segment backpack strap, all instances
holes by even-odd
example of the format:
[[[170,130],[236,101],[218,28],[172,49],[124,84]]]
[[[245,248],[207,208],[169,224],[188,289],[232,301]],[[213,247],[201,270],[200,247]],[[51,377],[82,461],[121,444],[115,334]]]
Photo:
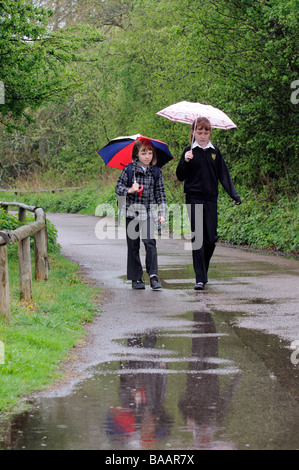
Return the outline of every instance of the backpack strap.
[[[132,186],[133,170],[133,163],[129,163],[127,166],[128,180],[128,187],[131,187]]]
[[[154,190],[155,190],[157,182],[159,178],[161,171],[161,169],[155,165],[151,168],[153,169],[154,177]]]
[[[131,187],[132,185],[133,173],[133,163],[129,163],[127,166],[128,182],[128,187]],[[154,175],[154,190],[155,190],[157,182],[159,178],[161,172],[160,168],[155,165],[152,166],[152,167]]]

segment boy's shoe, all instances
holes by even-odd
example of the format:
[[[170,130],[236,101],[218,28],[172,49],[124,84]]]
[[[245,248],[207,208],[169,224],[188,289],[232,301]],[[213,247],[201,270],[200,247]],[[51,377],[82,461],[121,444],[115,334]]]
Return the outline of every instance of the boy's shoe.
[[[199,282],[195,284],[194,289],[195,290],[204,290],[205,286],[206,285],[202,282]]]
[[[132,284],[132,288],[137,290],[144,289],[145,289],[145,285],[142,280],[140,280],[134,281],[133,279]]]
[[[152,289],[154,290],[162,288],[162,286],[157,276],[156,275],[151,277],[150,278],[150,284]]]

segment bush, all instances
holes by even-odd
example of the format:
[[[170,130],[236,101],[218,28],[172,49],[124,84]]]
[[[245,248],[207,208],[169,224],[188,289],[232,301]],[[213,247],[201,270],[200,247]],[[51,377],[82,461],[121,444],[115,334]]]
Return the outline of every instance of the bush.
[[[0,211],[0,230],[13,230],[22,225],[25,225],[19,221],[17,216],[10,213],[8,213],[1,208]],[[48,249],[49,253],[59,251],[59,247],[57,243],[57,231],[54,225],[48,220],[46,220],[48,239]],[[27,213],[26,218],[26,224],[34,222],[34,217],[32,213]],[[9,248],[10,253],[17,253],[17,244],[9,245]],[[31,244],[33,244],[33,237],[31,237]]]
[[[45,211],[52,212],[58,212],[77,213],[83,210],[91,207],[94,208],[98,205],[99,195],[99,191],[95,188],[90,186],[79,190],[67,190],[54,193],[48,192],[24,193],[20,193],[16,196],[9,193],[1,193],[3,198],[7,201],[17,200],[18,202],[22,202],[26,204],[42,207]]]
[[[275,202],[270,202],[265,195],[261,194],[257,195],[253,191],[249,191],[242,188],[239,192],[242,197],[242,204],[237,207],[223,191],[220,192],[219,201],[219,209],[218,234],[220,239],[234,244],[247,245],[257,248],[274,250],[293,253],[299,253],[298,224],[298,205],[297,196],[290,200],[285,196],[280,195]]]

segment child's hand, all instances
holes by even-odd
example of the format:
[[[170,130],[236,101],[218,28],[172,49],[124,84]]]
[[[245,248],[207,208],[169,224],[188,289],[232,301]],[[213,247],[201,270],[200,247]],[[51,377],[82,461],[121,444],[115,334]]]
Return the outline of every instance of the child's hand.
[[[161,216],[158,216],[158,219],[161,224],[163,224],[165,221],[166,220],[165,217]]]
[[[193,154],[192,150],[190,150],[186,152],[185,155],[185,161],[188,162],[192,159],[193,159]]]
[[[139,184],[135,181],[132,185],[132,186],[128,191],[129,194],[132,194],[139,190]]]

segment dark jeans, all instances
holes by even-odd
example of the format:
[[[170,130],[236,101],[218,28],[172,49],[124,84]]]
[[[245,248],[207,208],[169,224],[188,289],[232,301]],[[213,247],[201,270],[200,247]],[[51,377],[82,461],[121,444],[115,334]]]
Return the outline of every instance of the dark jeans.
[[[150,218],[144,221],[138,223],[135,219],[130,218],[126,218],[127,252],[127,280],[139,280],[142,278],[143,272],[140,256],[140,240],[142,239],[145,249],[146,254],[145,261],[147,275],[158,274],[157,252],[156,243],[153,233],[153,225]]]
[[[208,280],[208,272],[210,261],[215,249],[217,238],[217,202],[206,201],[199,199],[193,194],[186,194],[186,201],[188,212],[192,232],[194,235],[191,241],[196,248],[192,250],[193,265],[197,282],[202,282],[206,283]],[[202,246],[198,249],[197,247],[199,244],[195,242],[196,237],[199,237],[198,230],[198,224],[195,223],[195,204],[202,204],[203,211],[202,214]]]

